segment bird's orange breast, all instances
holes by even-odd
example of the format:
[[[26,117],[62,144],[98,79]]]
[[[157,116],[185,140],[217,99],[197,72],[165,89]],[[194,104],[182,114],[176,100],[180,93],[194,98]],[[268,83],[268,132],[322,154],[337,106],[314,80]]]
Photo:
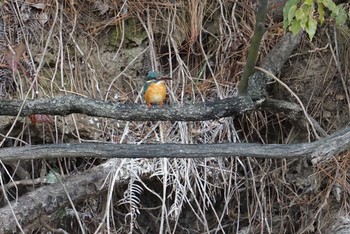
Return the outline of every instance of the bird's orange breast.
[[[149,104],[157,103],[161,105],[162,105],[166,97],[166,87],[164,81],[160,81],[156,83],[151,83],[147,88],[144,94],[144,98],[148,105]]]

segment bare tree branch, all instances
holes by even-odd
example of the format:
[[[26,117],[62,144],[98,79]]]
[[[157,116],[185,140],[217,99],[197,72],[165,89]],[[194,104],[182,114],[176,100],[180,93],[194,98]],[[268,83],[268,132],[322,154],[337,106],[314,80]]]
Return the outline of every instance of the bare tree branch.
[[[139,145],[123,144],[101,143],[67,144],[55,144],[37,145],[22,147],[11,147],[0,149],[0,159],[4,162],[19,160],[40,159],[51,159],[61,157],[88,157],[111,158],[192,158],[219,157],[229,157],[234,156],[264,158],[274,159],[289,158],[312,157],[317,158],[315,162],[320,162],[350,147],[350,128],[346,128],[327,137],[311,143],[291,144],[284,145],[282,144],[269,144],[265,145],[250,143],[232,143],[191,145],[187,144],[149,144]]]
[[[135,104],[120,104],[91,99],[73,95],[47,99],[27,100],[24,105],[20,116],[25,116],[33,114],[46,114],[63,116],[75,113],[80,113],[96,117],[103,117],[112,118],[120,120],[139,121],[143,121],[147,120],[154,121],[158,120],[171,121],[200,121],[238,115],[257,108],[264,111],[269,111],[273,113],[284,113],[292,121],[302,127],[306,124],[305,117],[302,110],[297,104],[288,102],[282,100],[268,99],[262,102],[253,102],[249,96],[242,96],[207,102],[194,105],[174,106],[169,106],[162,109],[156,108],[148,110],[146,106]],[[0,105],[0,115],[16,116],[23,102],[18,100],[1,100]],[[324,137],[327,135],[321,127],[315,122],[315,126],[318,126],[317,131]]]
[[[17,100],[1,100],[0,105],[0,115],[5,115],[16,116],[20,110],[23,103],[23,107],[20,116],[26,116],[34,114],[46,114],[64,116],[69,114],[78,113],[85,114],[91,116],[106,117],[120,120],[139,121],[149,121],[153,120],[168,121],[194,121],[214,119],[241,114],[254,107],[252,100],[248,97],[234,97],[221,100],[209,101],[202,103],[191,104],[180,106],[169,106],[162,109],[156,107],[152,109],[148,110],[145,105],[137,104],[122,104],[102,101],[74,95],[47,99],[26,100],[25,102]]]

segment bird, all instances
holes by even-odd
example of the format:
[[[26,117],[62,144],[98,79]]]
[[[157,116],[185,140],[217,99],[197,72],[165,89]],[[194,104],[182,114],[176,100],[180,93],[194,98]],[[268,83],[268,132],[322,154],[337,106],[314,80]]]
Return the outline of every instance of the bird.
[[[151,108],[152,104],[158,104],[161,109],[163,107],[163,103],[166,98],[166,91],[165,80],[171,80],[171,78],[167,77],[161,77],[160,73],[155,71],[149,71],[146,77],[146,82],[143,87],[143,95],[149,109]]]

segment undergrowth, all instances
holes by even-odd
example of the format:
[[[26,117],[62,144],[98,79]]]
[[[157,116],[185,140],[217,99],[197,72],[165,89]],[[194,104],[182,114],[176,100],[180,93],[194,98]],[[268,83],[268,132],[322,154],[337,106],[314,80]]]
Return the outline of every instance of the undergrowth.
[[[253,1],[192,0],[188,1],[48,1],[42,4],[19,1],[5,1],[1,10],[3,16],[1,31],[2,65],[11,59],[18,65],[2,67],[0,93],[3,98],[42,98],[73,94],[122,103],[143,103],[141,92],[145,74],[150,70],[156,70],[173,79],[168,84],[168,106],[199,102],[237,95],[237,86],[245,61],[255,22]],[[66,214],[48,222],[52,227],[84,233],[296,233],[311,232],[325,228],[325,219],[340,206],[348,208],[348,153],[334,158],[330,163],[312,168],[306,160],[269,160],[236,157],[228,158],[186,159],[123,159],[105,179],[108,192],[76,203],[78,215]],[[75,115],[53,118],[53,124],[34,125],[25,118],[16,118],[13,123],[17,130],[11,132],[13,147],[34,144],[95,141],[122,144],[145,144],[158,143],[201,144],[231,142],[288,143],[311,139],[311,134],[293,127],[286,116],[257,111],[247,115],[200,122],[131,122]],[[63,175],[73,174],[90,168],[105,161],[89,159],[63,159],[57,162],[49,162]],[[267,24],[268,30],[264,37],[258,63],[264,57],[283,34],[282,25],[275,21],[270,10]],[[27,170],[32,179],[47,177],[49,170],[45,163],[33,162]],[[26,49],[18,55],[12,57],[8,48],[19,49],[24,45]],[[130,181],[117,181],[122,172],[130,175]],[[80,217],[81,227],[73,228],[69,223],[77,223],[76,217]],[[149,170],[145,173],[145,164]]]

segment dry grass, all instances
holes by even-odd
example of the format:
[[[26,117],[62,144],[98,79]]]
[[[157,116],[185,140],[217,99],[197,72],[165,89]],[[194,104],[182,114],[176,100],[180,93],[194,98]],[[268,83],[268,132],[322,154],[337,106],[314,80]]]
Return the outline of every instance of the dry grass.
[[[29,98],[52,97],[69,94],[75,94],[122,103],[142,103],[141,92],[144,74],[149,70],[157,70],[173,78],[168,87],[168,105],[178,105],[228,97],[236,94],[236,89],[245,60],[253,30],[255,19],[252,1],[193,0],[189,1],[107,1],[66,1],[60,6],[57,1],[48,1],[41,10],[37,5],[27,5],[21,9],[18,4],[11,1],[6,1],[7,10],[2,9],[2,15],[17,23],[19,28],[6,31],[9,36],[1,44],[2,48],[22,43],[26,44],[26,52],[19,61],[27,66],[12,72],[10,68],[3,69],[1,93],[4,97]],[[92,232],[131,233],[184,233],[233,233],[246,230],[250,233],[300,233],[324,228],[324,220],[332,213],[326,206],[338,196],[331,196],[332,191],[338,189],[339,199],[333,203],[348,209],[348,189],[347,173],[349,165],[346,155],[340,155],[330,163],[316,168],[309,167],[305,160],[269,160],[234,158],[214,158],[200,160],[188,159],[156,159],[148,161],[152,166],[152,174],[147,178],[139,178],[142,159],[124,160],[107,179],[110,191],[102,197],[84,201],[76,205],[77,211],[59,218],[51,225],[59,227],[62,220],[76,222],[75,216],[79,217],[80,228],[71,230],[88,233]],[[74,115],[67,117],[55,117],[53,127],[43,125],[42,129],[30,124],[27,119],[16,118],[12,127],[18,130],[6,133],[15,137],[14,146],[51,142],[94,141],[134,144],[163,143],[199,144],[231,142],[288,143],[310,138],[290,125],[285,117],[268,113],[256,112],[243,117],[197,122],[128,122]],[[65,175],[86,169],[101,162],[90,160],[62,160],[56,165],[61,174]],[[260,59],[271,49],[281,35],[280,27],[271,27],[263,42]],[[116,186],[116,175],[126,166],[132,178],[122,192]],[[32,179],[46,176],[47,166],[33,163]],[[274,26],[276,22],[269,18],[268,26]],[[8,89],[15,82],[16,89]],[[30,20],[24,19],[26,13],[30,16]],[[311,115],[315,116],[318,110],[313,110]],[[20,32],[25,31],[23,41]],[[39,20],[44,20],[49,19],[41,25]],[[152,221],[145,223],[150,216]]]

